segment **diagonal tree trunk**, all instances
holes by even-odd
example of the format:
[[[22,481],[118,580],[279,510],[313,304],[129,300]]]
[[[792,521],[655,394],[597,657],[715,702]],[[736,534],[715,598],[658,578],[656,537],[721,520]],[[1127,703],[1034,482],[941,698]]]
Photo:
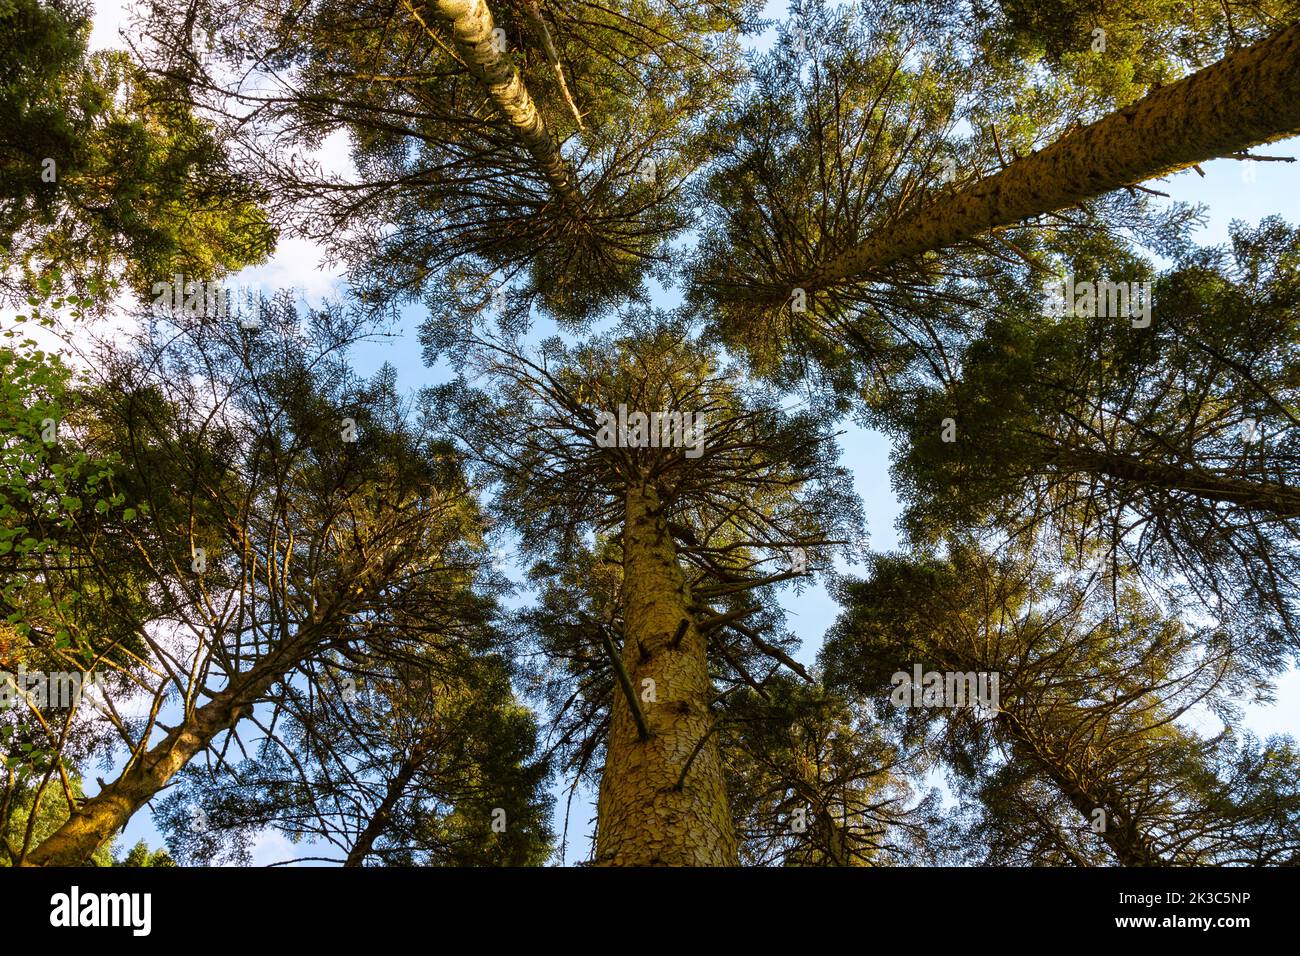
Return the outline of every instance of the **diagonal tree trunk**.
[[[151,799],[197,754],[203,751],[219,733],[235,725],[261,695],[288,670],[279,654],[276,660],[269,660],[243,676],[238,685],[221,692],[206,704],[192,711],[152,749],[137,755],[114,781],[73,810],[67,821],[23,858],[21,866],[85,866],[98,847],[121,830],[136,811]]]
[[[864,276],[904,259],[950,246],[993,229],[1070,206],[1088,198],[1300,132],[1300,25],[1293,25],[1265,41],[1239,51],[1092,124],[1068,134],[1050,146],[921,209],[819,265],[793,285],[810,292]]]
[[[1069,757],[1058,752],[1021,721],[1014,710],[1003,710],[998,715],[998,720],[1008,737],[1024,747],[1070,804],[1086,819],[1091,820],[1095,811],[1101,808],[1105,813],[1105,827],[1098,834],[1115,856],[1120,865],[1128,867],[1169,865],[1153,847],[1136,822],[1122,817],[1115,808],[1123,805],[1108,787],[1081,779]]]
[[[1037,765],[1058,792],[1085,820],[1092,821],[1097,809],[1105,812],[1105,827],[1097,834],[1115,856],[1120,865],[1128,867],[1169,865],[1154,846],[1138,822],[1128,817],[1122,793],[1089,765],[1090,761],[1075,749],[1071,749],[1069,727],[1048,723],[1038,706],[1001,702],[994,719],[1000,737],[1015,747],[1013,759],[1024,758]],[[956,652],[939,665],[946,670],[984,670],[988,663],[981,654]]]
[[[737,866],[738,854],[711,710],[712,686],[708,670],[707,644],[690,609],[692,601],[658,497],[648,485],[627,490],[624,535],[624,644],[621,657],[650,735],[643,740],[624,692],[616,689],[598,805],[597,864],[622,866]]]
[[[1064,449],[1043,454],[1042,463],[1067,475],[1105,475],[1137,487],[1151,487],[1212,501],[1231,503],[1246,509],[1266,513],[1281,518],[1300,518],[1300,488],[1276,482],[1237,478],[1200,469],[1161,462],[1148,462],[1127,455],[1082,449]]]
[[[407,787],[419,768],[421,761],[420,754],[412,754],[402,764],[398,774],[388,783],[384,797],[350,850],[344,864],[347,867],[360,867],[373,849],[375,841],[388,825],[393,811],[405,793]]]
[[[485,0],[431,0],[428,6],[451,27],[455,49],[469,72],[484,88],[499,114],[511,128],[520,143],[533,159],[560,201],[575,206],[581,202],[570,166],[561,153],[521,76],[508,57],[498,51],[494,35],[494,20]],[[429,27],[412,0],[402,1],[419,24],[429,33]]]

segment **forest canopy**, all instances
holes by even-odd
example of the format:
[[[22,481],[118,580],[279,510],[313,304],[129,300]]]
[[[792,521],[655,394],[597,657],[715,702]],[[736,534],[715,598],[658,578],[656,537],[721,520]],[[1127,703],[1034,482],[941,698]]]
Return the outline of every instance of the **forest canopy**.
[[[1171,191],[1227,165],[1229,178],[1288,177],[1300,124],[1300,4],[1292,0],[791,0],[153,0],[128,4],[120,46],[93,48],[97,9],[82,0],[0,0],[0,866],[164,866],[265,863],[269,839],[297,862],[353,867],[650,866],[1272,866],[1300,864],[1300,749],[1292,735],[1251,731],[1251,717],[1277,704],[1300,650],[1300,210],[1280,198],[1252,221],[1237,217],[1224,190]],[[330,295],[310,297],[318,263],[334,271]],[[863,436],[890,455],[877,468]]]

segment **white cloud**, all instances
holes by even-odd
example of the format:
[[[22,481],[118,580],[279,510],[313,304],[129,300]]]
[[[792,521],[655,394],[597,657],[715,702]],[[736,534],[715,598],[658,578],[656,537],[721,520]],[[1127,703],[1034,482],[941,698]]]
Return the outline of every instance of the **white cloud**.
[[[128,26],[129,4],[121,0],[96,0],[94,7],[93,25],[90,41],[90,50],[111,49],[128,49],[122,34]]]

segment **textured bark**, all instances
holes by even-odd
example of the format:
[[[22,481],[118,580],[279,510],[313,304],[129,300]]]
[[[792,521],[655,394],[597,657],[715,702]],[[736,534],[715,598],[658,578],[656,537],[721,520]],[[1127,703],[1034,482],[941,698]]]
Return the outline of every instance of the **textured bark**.
[[[624,866],[731,866],[739,862],[711,709],[712,686],[708,671],[707,644],[690,609],[692,601],[658,498],[651,487],[633,487],[627,492],[624,534],[624,644],[621,658],[640,699],[647,679],[654,681],[654,702],[639,700],[651,737],[642,741],[625,696],[616,688],[598,805],[597,864]]]
[[[1235,478],[1162,462],[1148,462],[1125,455],[1083,450],[1068,450],[1045,455],[1043,463],[1068,474],[1104,475],[1136,485],[1172,491],[1207,500],[1231,503],[1250,510],[1262,512],[1283,518],[1300,517],[1300,488],[1280,483]]]
[[[485,0],[434,0],[428,5],[451,27],[455,49],[469,72],[483,86],[499,114],[512,128],[520,143],[532,157],[559,199],[567,203],[580,203],[571,171],[521,77],[507,55],[497,52],[493,38],[494,20]]]
[[[152,798],[197,754],[204,750],[217,735],[235,724],[282,674],[283,667],[267,665],[250,671],[239,684],[218,694],[208,703],[194,710],[155,747],[136,757],[115,780],[76,808],[65,823],[28,854],[20,866],[86,866],[97,848],[119,832],[137,810]]]
[[[1042,151],[1013,162],[1003,170],[928,205],[842,253],[823,262],[792,286],[811,291],[868,274],[904,259],[948,247],[996,228],[1061,209],[1107,192],[1300,132],[1300,28],[1298,24],[1166,87],[1160,88],[1133,104],[1064,137]]]

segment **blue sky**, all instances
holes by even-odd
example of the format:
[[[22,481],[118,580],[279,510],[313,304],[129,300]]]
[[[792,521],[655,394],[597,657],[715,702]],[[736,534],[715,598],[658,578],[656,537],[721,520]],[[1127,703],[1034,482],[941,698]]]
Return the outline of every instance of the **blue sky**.
[[[1300,222],[1300,163],[1252,163],[1222,160],[1204,164],[1205,178],[1188,171],[1172,177],[1159,187],[1175,200],[1206,204],[1208,220],[1195,236],[1203,245],[1226,242],[1229,222],[1238,218],[1253,223],[1267,215],[1279,214],[1292,223]],[[856,490],[864,502],[871,545],[877,551],[891,551],[898,543],[893,523],[901,510],[888,480],[889,444],[882,436],[846,422],[841,442],[843,463],[854,473]],[[269,285],[298,287],[308,301],[315,302],[338,287],[338,273],[322,268],[320,250],[301,239],[284,241],[271,263],[240,275],[240,279]],[[369,373],[387,361],[397,369],[401,385],[410,391],[428,383],[441,372],[423,366],[415,330],[424,316],[424,307],[411,307],[404,313],[402,327],[390,338],[368,344],[353,353],[358,370]],[[839,609],[818,584],[786,599],[790,627],[804,640],[799,659],[810,664]],[[1294,733],[1300,693],[1300,674],[1293,670],[1278,681],[1278,704],[1270,708],[1248,707],[1245,725],[1257,734]],[[588,794],[574,800],[566,863],[587,858],[594,805]],[[125,23],[122,0],[99,0],[92,43],[95,48],[124,46],[117,29]],[[310,852],[270,833],[256,847],[255,863],[265,864]],[[141,837],[156,846],[162,842],[146,811],[134,817],[118,845],[129,846]],[[1259,154],[1300,156],[1300,138],[1256,150]],[[346,144],[337,139],[325,145],[326,161],[346,165]],[[784,16],[785,0],[769,0],[767,16]],[[563,813],[565,794],[557,787],[557,811]],[[557,816],[556,833],[562,831],[564,821]]]

